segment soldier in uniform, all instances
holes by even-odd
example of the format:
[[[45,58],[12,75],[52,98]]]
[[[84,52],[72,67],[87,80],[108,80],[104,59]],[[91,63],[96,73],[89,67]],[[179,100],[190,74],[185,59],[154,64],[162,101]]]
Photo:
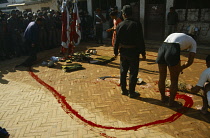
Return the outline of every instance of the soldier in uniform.
[[[2,60],[6,57],[5,48],[5,38],[4,38],[6,34],[6,32],[4,31],[6,31],[4,27],[5,27],[5,17],[2,11],[0,11],[0,60]]]
[[[40,26],[40,30],[39,34],[40,40],[40,50],[44,50],[47,49],[47,38],[46,25],[46,21],[44,15],[43,17],[43,12],[39,11],[38,14],[38,18],[42,18],[42,24]]]
[[[48,41],[49,46],[48,44],[49,49],[50,48],[54,48],[56,45],[56,38],[55,25],[55,21],[53,17],[53,13],[54,12],[50,11],[47,13],[47,18],[46,19],[47,27],[46,25],[47,29]]]
[[[54,15],[54,17],[56,28],[56,46],[60,46],[61,44],[61,36],[62,28],[61,13],[58,11],[56,11]]]
[[[18,32],[19,30],[18,29],[19,27],[17,22],[18,22],[16,14],[16,11],[14,10],[11,11],[11,16],[9,17],[7,21],[8,27],[8,36],[10,36],[10,39],[9,43],[10,41],[9,47],[9,51],[10,51],[12,56],[18,55],[18,57],[20,53],[18,45],[16,42],[17,40],[17,36],[19,32]]]
[[[123,95],[127,95],[131,98],[135,98],[141,95],[137,92],[135,92],[135,90],[139,68],[139,55],[141,54],[143,58],[141,59],[145,61],[146,57],[145,46],[143,34],[142,27],[141,23],[135,21],[131,18],[132,14],[132,9],[130,5],[125,5],[122,10],[122,12],[124,20],[120,23],[118,25],[116,29],[116,39],[114,47],[114,54],[116,58],[119,52],[120,54],[120,80],[122,93]],[[128,70],[130,70],[129,83],[129,90],[127,90],[126,85],[126,79]]]
[[[94,20],[95,18],[94,24],[95,22],[95,30],[96,32],[95,31],[96,37],[97,44],[98,43],[103,44],[103,23],[106,21],[105,18],[101,13],[101,9],[97,8],[96,10],[96,14]]]

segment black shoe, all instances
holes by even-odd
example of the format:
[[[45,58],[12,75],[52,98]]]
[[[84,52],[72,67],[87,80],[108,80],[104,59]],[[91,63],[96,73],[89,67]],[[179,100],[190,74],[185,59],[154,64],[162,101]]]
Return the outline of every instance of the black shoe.
[[[128,90],[124,90],[126,91],[122,91],[121,94],[124,95],[128,96],[129,95]]]
[[[133,92],[135,93],[130,93],[128,96],[131,98],[136,98],[140,96],[141,95],[137,92]]]

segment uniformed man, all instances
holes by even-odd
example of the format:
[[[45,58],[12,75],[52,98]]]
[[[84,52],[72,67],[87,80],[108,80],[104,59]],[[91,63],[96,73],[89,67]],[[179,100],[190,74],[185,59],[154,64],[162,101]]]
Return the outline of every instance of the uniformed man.
[[[19,25],[18,27],[18,22],[16,14],[16,11],[14,10],[11,11],[11,15],[8,19],[7,21],[8,27],[7,25],[8,29],[8,36],[10,36],[10,40],[9,43],[10,41],[9,48],[11,50],[9,50],[13,56],[21,54],[20,53],[19,48],[17,42],[16,44],[18,32]]]
[[[94,24],[95,22],[95,29],[96,33],[95,31],[96,35],[96,40],[98,44],[101,43],[99,44],[103,44],[103,23],[106,21],[105,18],[101,13],[101,9],[97,8],[96,11],[95,17],[94,20],[95,18]]]
[[[43,16],[43,12],[41,11],[39,12],[38,13],[38,18],[42,18],[42,24],[40,26],[40,30],[39,34],[40,40],[39,38],[40,42],[40,50],[44,50],[47,49],[48,45],[47,46],[48,42],[47,44],[48,40],[47,31],[47,26],[46,28],[47,25],[45,17]]]
[[[135,21],[131,18],[132,14],[132,9],[130,5],[126,5],[124,6],[123,7],[122,12],[124,20],[120,23],[118,25],[116,29],[116,39],[114,47],[114,53],[116,58],[119,52],[120,54],[120,80],[122,93],[123,95],[127,95],[131,98],[135,98],[141,95],[137,92],[135,92],[135,89],[137,81],[137,77],[139,69],[139,55],[141,54],[143,58],[141,59],[144,60],[146,59],[145,45],[143,35],[142,26],[140,22]],[[126,89],[126,79],[128,70],[130,70],[129,83],[129,90]]]
[[[56,45],[56,33],[55,29],[56,25],[55,20],[53,17],[53,12],[52,11],[48,12],[46,20],[47,27],[46,25],[47,29],[48,41],[49,46],[48,44],[49,49],[50,48],[54,48]]]

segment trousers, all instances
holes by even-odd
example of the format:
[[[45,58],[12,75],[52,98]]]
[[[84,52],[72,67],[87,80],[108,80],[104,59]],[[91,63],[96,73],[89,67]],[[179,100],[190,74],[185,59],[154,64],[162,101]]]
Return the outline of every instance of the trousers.
[[[137,84],[137,79],[139,68],[139,55],[131,57],[121,55],[120,58],[120,78],[121,88],[123,92],[127,90],[126,88],[127,82],[126,84],[126,79],[128,71],[129,70],[130,70],[129,79],[129,93],[131,94],[135,92],[136,82]]]
[[[29,56],[22,64],[26,65],[24,66],[29,66],[33,65],[33,62],[37,60],[37,57],[38,47],[36,44],[35,47],[32,47],[32,42],[28,40],[25,40],[24,44],[26,44],[24,45],[30,49],[28,49],[29,51]]]

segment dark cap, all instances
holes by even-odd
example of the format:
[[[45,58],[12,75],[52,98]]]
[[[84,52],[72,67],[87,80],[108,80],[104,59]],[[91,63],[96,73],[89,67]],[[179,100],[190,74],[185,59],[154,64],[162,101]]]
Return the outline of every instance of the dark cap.
[[[210,60],[210,56],[209,54],[206,58],[206,62],[209,62]]]
[[[128,16],[132,15],[132,7],[129,5],[124,5],[121,11],[122,11],[122,13]]]

